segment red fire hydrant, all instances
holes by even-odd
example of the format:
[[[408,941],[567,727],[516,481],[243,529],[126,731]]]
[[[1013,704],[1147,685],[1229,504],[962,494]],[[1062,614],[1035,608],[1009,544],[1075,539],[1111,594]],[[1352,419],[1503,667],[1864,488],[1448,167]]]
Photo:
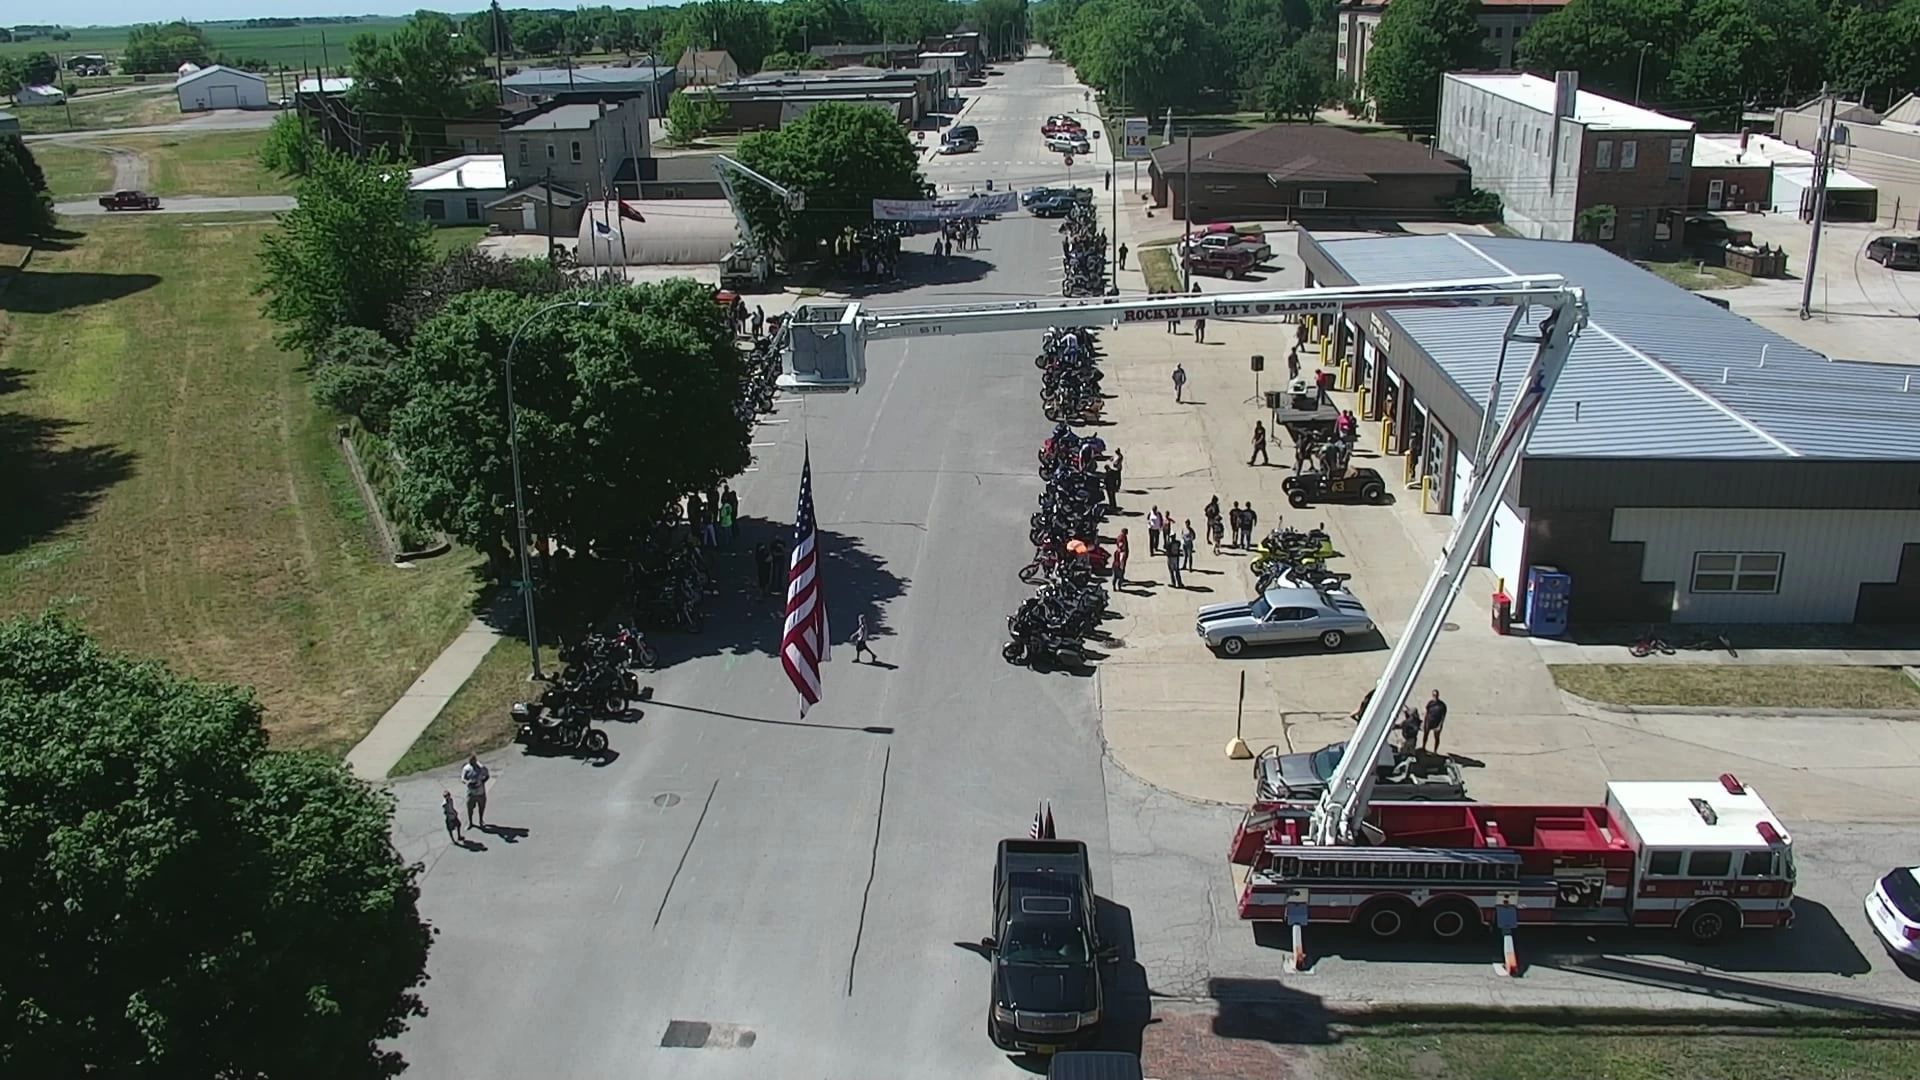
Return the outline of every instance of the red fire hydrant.
[[[1491,613],[1492,629],[1497,635],[1510,635],[1512,623],[1512,597],[1503,591],[1497,591],[1491,596],[1492,608]]]

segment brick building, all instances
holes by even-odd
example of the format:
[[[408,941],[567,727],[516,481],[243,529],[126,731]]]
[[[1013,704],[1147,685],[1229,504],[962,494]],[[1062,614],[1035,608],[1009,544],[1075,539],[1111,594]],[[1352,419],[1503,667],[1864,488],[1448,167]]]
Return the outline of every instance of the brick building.
[[[1443,76],[1436,141],[1439,149],[1463,158],[1472,170],[1476,186],[1501,195],[1505,223],[1528,238],[1589,241],[1632,255],[1665,255],[1679,249],[1687,207],[1694,135],[1694,123],[1579,90],[1577,72],[1562,72],[1552,81],[1528,74],[1449,73]]]
[[[1149,169],[1155,206],[1170,207],[1175,218],[1186,218],[1190,168],[1194,221],[1271,220],[1336,220],[1362,217],[1428,219],[1452,216],[1446,202],[1469,191],[1469,172],[1458,159],[1400,139],[1372,137],[1324,124],[1278,124],[1228,134],[1190,139],[1178,139],[1154,151]]]

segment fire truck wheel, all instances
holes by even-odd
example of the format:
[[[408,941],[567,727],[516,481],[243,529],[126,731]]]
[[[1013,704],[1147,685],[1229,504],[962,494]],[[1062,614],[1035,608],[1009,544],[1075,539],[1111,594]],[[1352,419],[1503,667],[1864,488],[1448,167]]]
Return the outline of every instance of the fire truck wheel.
[[[1406,901],[1395,899],[1385,899],[1372,902],[1362,909],[1355,924],[1370,936],[1378,940],[1390,940],[1403,936],[1413,925],[1416,913],[1412,905]]]
[[[1724,901],[1711,901],[1695,905],[1684,914],[1678,928],[1689,943],[1700,945],[1716,944],[1727,939],[1740,927],[1740,917],[1737,909]]]
[[[1450,942],[1462,940],[1479,932],[1484,926],[1478,911],[1471,903],[1461,900],[1442,900],[1428,905],[1423,911],[1426,930],[1433,939],[1442,942]]]

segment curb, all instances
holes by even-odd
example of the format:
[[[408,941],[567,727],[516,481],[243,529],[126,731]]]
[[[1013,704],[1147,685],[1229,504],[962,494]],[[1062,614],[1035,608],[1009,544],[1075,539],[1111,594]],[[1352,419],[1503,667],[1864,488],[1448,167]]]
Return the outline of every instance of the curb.
[[[1797,718],[1880,719],[1910,721],[1920,721],[1920,709],[1854,709],[1832,708],[1704,706],[1671,705],[1667,706],[1618,704],[1597,702],[1560,689],[1559,694],[1575,709],[1619,715],[1660,715],[1747,716],[1759,718]]]

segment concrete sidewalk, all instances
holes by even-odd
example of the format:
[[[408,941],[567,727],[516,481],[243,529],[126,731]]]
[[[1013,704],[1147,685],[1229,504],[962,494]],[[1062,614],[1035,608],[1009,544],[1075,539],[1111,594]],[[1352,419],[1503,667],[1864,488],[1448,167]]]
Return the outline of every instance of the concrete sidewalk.
[[[1284,433],[1269,445],[1273,466],[1246,465],[1252,424],[1265,414],[1253,402],[1248,356],[1262,352],[1278,370],[1262,385],[1278,385],[1295,327],[1276,323],[1209,323],[1206,344],[1195,343],[1190,320],[1170,335],[1163,322],[1105,330],[1101,336],[1109,400],[1102,436],[1126,454],[1125,491],[1106,531],[1130,530],[1129,587],[1114,596],[1116,644],[1096,674],[1104,737],[1116,764],[1147,783],[1189,798],[1243,805],[1252,798],[1251,765],[1223,753],[1241,712],[1243,736],[1253,749],[1312,750],[1351,734],[1350,713],[1377,678],[1451,527],[1450,518],[1421,512],[1417,493],[1396,482],[1392,506],[1328,505],[1293,511],[1280,490],[1293,458]],[[1682,779],[1736,772],[1762,788],[1788,820],[1868,822],[1920,820],[1920,724],[1862,717],[1665,716],[1570,709],[1550,678],[1548,659],[1620,661],[1619,646],[1577,646],[1495,635],[1490,628],[1491,574],[1474,568],[1415,687],[1416,700],[1438,688],[1451,707],[1444,748],[1464,759],[1471,795],[1482,801],[1596,800],[1609,778]],[[1194,636],[1194,612],[1204,604],[1248,599],[1254,587],[1247,554],[1225,548],[1216,557],[1205,543],[1203,506],[1216,494],[1224,507],[1250,501],[1260,516],[1256,537],[1277,525],[1325,526],[1340,554],[1328,564],[1344,574],[1385,635],[1326,654],[1314,644],[1253,653],[1237,661],[1214,657]],[[1183,589],[1169,588],[1165,559],[1148,553],[1145,517],[1154,505],[1204,536]],[[1364,425],[1356,459],[1393,479],[1404,476],[1404,459],[1378,455],[1378,425]],[[1186,403],[1175,403],[1170,375],[1176,361],[1187,370]],[[1892,662],[1861,650],[1861,660]]]
[[[369,782],[382,781],[467,681],[503,634],[485,617],[475,617],[415,681],[345,758],[354,775]]]

